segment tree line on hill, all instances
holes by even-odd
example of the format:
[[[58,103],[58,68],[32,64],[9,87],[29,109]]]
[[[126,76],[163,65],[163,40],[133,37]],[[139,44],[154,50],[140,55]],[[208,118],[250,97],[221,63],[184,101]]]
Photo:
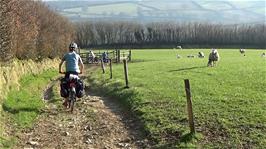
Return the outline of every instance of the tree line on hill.
[[[7,61],[13,58],[23,59],[27,59],[40,60],[48,57],[53,58],[62,54],[66,50],[69,43],[73,39],[74,33],[74,28],[72,24],[67,19],[63,17],[51,10],[45,5],[39,1],[27,0],[29,1],[15,0],[0,0],[0,36],[1,34],[0,43],[1,61]]]
[[[174,48],[179,45],[186,48],[193,47],[226,47],[231,48],[235,47],[248,48],[266,48],[266,24],[248,25],[230,25],[199,23],[183,23],[161,22],[144,24],[133,22],[81,22],[74,24],[67,19],[48,8],[45,4],[40,1],[32,0],[25,1],[11,0],[0,0],[0,9],[0,61],[7,61],[13,58],[40,60],[44,58],[52,58],[60,56],[66,51],[70,42],[75,40],[81,48],[105,47],[108,48]]]
[[[79,45],[83,47],[93,47],[136,48],[175,48],[177,45],[189,48],[196,47],[203,47],[240,48],[266,48],[266,25],[262,24],[252,25],[253,24],[239,25],[226,25],[218,24],[196,23],[177,23],[167,22],[143,24],[131,22],[81,22],[76,24],[76,34]]]

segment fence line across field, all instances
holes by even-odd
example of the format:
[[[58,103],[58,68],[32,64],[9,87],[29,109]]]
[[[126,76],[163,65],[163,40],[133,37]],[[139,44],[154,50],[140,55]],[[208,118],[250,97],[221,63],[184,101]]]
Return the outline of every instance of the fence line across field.
[[[114,62],[119,63],[122,61],[120,60],[126,59],[127,61],[131,61],[131,57],[132,55],[131,50],[124,50],[116,49],[111,51],[109,50],[101,50],[97,51],[97,50],[94,51],[95,59],[91,61],[92,55],[89,50],[85,52],[82,52],[78,51],[80,56],[85,64],[95,63],[99,63],[102,58],[103,60],[103,57],[102,56],[105,51],[107,54],[107,59],[110,60],[110,59]]]

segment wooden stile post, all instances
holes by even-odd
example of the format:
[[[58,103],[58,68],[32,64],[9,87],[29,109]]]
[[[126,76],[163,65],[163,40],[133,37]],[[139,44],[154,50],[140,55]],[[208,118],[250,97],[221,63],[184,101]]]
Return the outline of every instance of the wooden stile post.
[[[189,121],[190,133],[193,133],[194,135],[195,131],[194,120],[193,114],[192,99],[190,89],[190,84],[188,79],[186,79],[184,80],[185,84],[185,88],[187,99],[187,106]]]
[[[105,67],[102,59],[100,60],[101,62],[101,67],[103,71],[104,74],[105,72]]]
[[[110,64],[110,79],[112,79],[112,59],[109,60]]]
[[[125,88],[129,88],[128,83],[128,70],[127,61],[125,58],[123,61],[124,65],[124,69],[125,79],[126,84]]]

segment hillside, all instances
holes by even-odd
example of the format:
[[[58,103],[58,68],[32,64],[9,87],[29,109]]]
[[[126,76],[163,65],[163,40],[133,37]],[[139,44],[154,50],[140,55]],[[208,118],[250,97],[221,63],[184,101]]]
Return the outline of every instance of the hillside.
[[[46,0],[47,5],[52,9],[56,10],[61,14],[69,18],[73,21],[98,20],[96,21],[109,20],[116,20],[121,21],[121,20],[145,22],[167,21],[196,22],[226,23],[233,24],[249,23],[253,24],[260,23],[265,23],[265,1],[261,0],[255,1],[208,1],[190,0],[186,1],[178,0],[166,0],[162,1],[158,0],[111,0],[104,0],[98,1],[94,0],[80,1],[67,1],[65,0],[49,1]]]

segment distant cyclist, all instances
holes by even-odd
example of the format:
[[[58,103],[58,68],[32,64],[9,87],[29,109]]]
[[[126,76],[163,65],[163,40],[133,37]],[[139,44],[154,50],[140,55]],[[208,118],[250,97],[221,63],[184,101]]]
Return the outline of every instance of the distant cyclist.
[[[88,61],[90,62],[88,63],[94,63],[95,61],[95,57],[96,57],[93,51],[91,50],[90,50],[88,55],[89,57]]]
[[[65,54],[61,61],[59,65],[59,73],[65,73],[62,70],[62,65],[65,61],[66,68],[64,69],[66,70],[65,75],[65,79],[68,79],[70,75],[71,74],[78,75],[83,73],[84,65],[80,56],[75,51],[78,47],[76,43],[72,42],[69,46],[69,52]],[[66,98],[64,104],[66,107],[67,103],[67,99]]]
[[[108,56],[107,52],[103,52],[102,54],[102,58],[104,63],[108,63]]]

